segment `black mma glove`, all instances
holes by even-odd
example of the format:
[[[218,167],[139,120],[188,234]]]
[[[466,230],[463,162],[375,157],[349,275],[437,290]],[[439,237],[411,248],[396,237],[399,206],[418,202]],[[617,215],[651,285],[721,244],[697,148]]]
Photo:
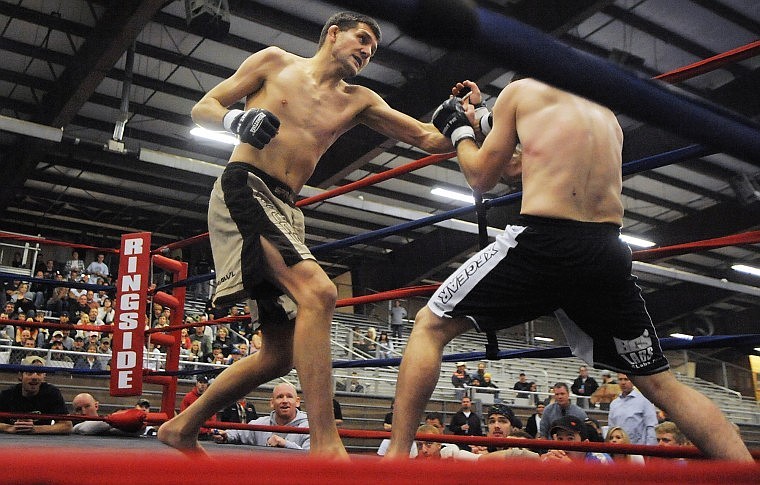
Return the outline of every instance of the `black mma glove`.
[[[241,141],[249,144],[258,149],[262,149],[277,133],[280,123],[279,119],[273,114],[267,110],[259,108],[253,108],[245,111],[239,110],[231,110],[223,117],[223,125],[226,130],[239,136]]]
[[[434,126],[444,135],[450,138],[455,147],[461,141],[466,138],[475,139],[474,131],[468,120],[463,107],[460,103],[461,99],[456,97],[452,97],[443,102],[435,111],[431,120]]]

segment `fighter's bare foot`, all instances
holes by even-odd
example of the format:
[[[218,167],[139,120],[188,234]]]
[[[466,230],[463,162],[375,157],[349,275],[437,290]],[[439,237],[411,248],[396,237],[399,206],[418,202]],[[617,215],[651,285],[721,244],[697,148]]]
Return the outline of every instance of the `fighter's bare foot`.
[[[157,433],[157,438],[162,442],[184,453],[189,456],[195,457],[200,456],[208,456],[200,444],[197,439],[197,430],[191,433],[183,432],[179,423],[172,419],[161,425]]]

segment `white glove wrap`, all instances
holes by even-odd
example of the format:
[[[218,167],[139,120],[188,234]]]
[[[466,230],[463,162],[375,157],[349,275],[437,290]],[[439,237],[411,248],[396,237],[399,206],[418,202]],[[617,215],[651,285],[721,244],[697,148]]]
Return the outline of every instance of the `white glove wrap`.
[[[470,126],[462,126],[457,128],[452,132],[450,137],[453,144],[455,148],[459,142],[466,138],[471,138],[469,139],[475,140],[475,134],[473,128]]]
[[[476,108],[475,112],[475,116],[479,121],[481,132],[485,137],[491,130],[490,119],[491,113],[486,106]]]
[[[223,118],[223,126],[226,131],[234,133],[231,127],[233,122],[236,117],[245,111],[238,109],[234,109],[227,112]]]

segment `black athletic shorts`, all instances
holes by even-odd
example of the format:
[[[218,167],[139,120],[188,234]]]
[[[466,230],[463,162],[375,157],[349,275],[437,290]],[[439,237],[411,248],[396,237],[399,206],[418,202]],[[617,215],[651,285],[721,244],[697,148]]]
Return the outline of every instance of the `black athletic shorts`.
[[[594,366],[634,375],[649,375],[666,370],[668,366],[636,280],[631,273],[631,252],[629,246],[619,239],[620,229],[613,224],[583,222],[522,215],[522,225],[511,225],[491,244],[468,260],[443,283],[429,301],[428,306],[438,317],[467,317],[478,330],[501,329],[522,323],[555,312],[574,355]]]

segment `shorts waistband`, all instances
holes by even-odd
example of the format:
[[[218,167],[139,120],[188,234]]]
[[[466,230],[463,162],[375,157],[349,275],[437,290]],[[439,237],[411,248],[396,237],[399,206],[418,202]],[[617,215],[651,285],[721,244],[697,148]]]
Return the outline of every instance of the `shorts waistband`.
[[[519,215],[520,224],[530,227],[537,228],[545,228],[556,232],[593,235],[612,235],[619,236],[620,232],[620,227],[615,224],[607,222],[589,222],[567,219],[551,218],[529,215]]]
[[[260,169],[248,163],[242,162],[229,162],[226,168],[235,169],[243,169],[255,175],[264,182],[264,183],[277,198],[291,205],[294,205],[296,200],[296,195],[292,189],[286,184],[284,183]]]

